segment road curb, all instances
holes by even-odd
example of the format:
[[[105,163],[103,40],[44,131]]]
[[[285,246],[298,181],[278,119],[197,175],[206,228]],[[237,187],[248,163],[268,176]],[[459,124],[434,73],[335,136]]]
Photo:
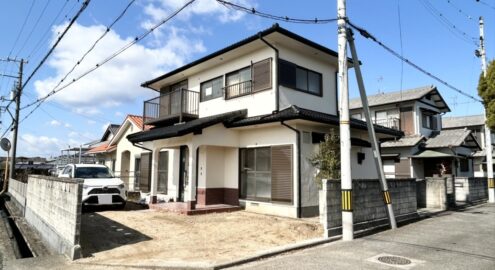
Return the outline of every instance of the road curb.
[[[225,263],[217,264],[212,266],[212,269],[217,270],[240,265],[255,261],[266,258],[301,249],[303,249],[319,245],[336,241],[342,238],[339,234],[338,236],[334,236],[327,238],[323,238],[313,239],[298,243],[275,248],[264,252],[258,253],[258,254],[241,259],[232,261]]]

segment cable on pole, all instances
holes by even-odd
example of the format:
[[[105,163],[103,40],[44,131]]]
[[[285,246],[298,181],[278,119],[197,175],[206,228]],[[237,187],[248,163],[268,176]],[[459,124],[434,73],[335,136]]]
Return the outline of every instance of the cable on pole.
[[[29,39],[37,27],[47,8],[50,3],[51,0],[48,0],[44,6],[41,12],[33,25],[30,32],[29,33],[21,46],[21,47],[16,54],[15,58],[19,57],[18,56],[22,51],[26,45]]]
[[[481,100],[467,93],[445,81],[428,71],[424,69],[408,59],[402,56],[397,52],[392,49],[379,40],[374,36],[366,30],[362,28],[357,26],[350,21],[347,23],[354,29],[358,31],[360,35],[374,42],[383,48],[397,58],[421,72],[426,75],[432,78],[451,89],[466,97],[478,102],[483,103]]]
[[[222,0],[217,0],[217,2],[223,5],[228,8],[235,10],[242,11],[246,13],[257,15],[257,16],[274,20],[287,22],[291,23],[310,24],[324,24],[338,21],[337,18],[325,19],[320,19],[316,18],[312,19],[292,18],[287,16],[283,16],[275,15],[263,12],[257,10],[253,7],[251,8],[237,4]]]
[[[14,49],[17,44],[18,41],[23,31],[27,21],[30,16],[31,12],[35,2],[35,0],[32,0],[31,5],[26,16],[19,32],[15,40],[14,44],[11,49],[8,55],[8,59],[11,56]]]
[[[81,79],[99,68],[128,49],[146,37],[159,27],[161,26],[173,18],[188,6],[192,4],[196,0],[191,0],[188,2],[161,21],[139,36],[136,37],[130,42],[96,65],[92,68],[83,73],[78,77],[73,79],[68,83],[56,90],[51,92],[38,100],[37,104],[33,103],[28,106],[37,105],[19,122],[21,123],[24,121],[38,109],[44,101],[51,96],[59,92]]]
[[[113,26],[123,17],[130,7],[135,1],[136,0],[131,0],[127,5],[114,20],[105,30],[100,36],[90,47],[82,56],[72,67],[53,88],[49,93],[50,94],[55,94],[57,89],[66,79],[76,68],[76,67],[82,63],[85,58],[96,46],[110,31]],[[21,108],[22,109],[28,108],[29,107],[41,101],[44,98],[40,98],[35,101]]]

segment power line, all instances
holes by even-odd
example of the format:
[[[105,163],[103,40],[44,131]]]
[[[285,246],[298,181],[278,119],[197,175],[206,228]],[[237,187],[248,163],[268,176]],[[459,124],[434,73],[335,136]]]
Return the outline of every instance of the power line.
[[[376,43],[394,56],[398,58],[402,61],[418,70],[424,74],[432,78],[451,89],[473,100],[478,102],[483,103],[481,100],[465,92],[443,80],[422,68],[408,59],[402,56],[398,53],[383,43],[370,33],[366,30],[362,28],[357,26],[350,21],[348,21],[349,25],[360,33],[364,37],[371,40]]]
[[[484,1],[480,0],[476,0],[476,2],[478,2],[490,8],[495,10],[495,6],[492,5]]]
[[[42,10],[40,14],[33,25],[33,26],[31,29],[31,30],[24,41],[24,42],[21,47],[18,51],[15,57],[16,58],[21,53],[34,31],[37,27],[41,18],[42,18],[51,0],[48,0]]]
[[[259,16],[260,17],[266,18],[274,20],[288,22],[292,23],[309,24],[324,24],[333,22],[337,22],[337,18],[327,19],[320,19],[316,18],[312,19],[292,18],[285,16],[274,15],[256,10],[254,7],[250,8],[222,0],[217,0],[217,2],[223,5],[228,8],[235,10],[241,11]]]
[[[196,0],[191,0],[185,4],[181,7],[175,11],[166,18],[161,21],[139,36],[132,41],[121,48],[105,59],[94,67],[88,70],[82,74],[78,77],[73,79],[72,81],[68,83],[56,90],[51,92],[42,98],[40,98],[38,103],[21,121],[21,123],[34,113],[35,110],[40,107],[43,102],[48,98],[53,95],[59,92],[81,79],[99,68],[128,49],[146,37],[159,27],[167,22],[173,18],[184,9]],[[29,105],[30,107],[36,103],[33,103]]]
[[[136,0],[131,0],[127,5],[114,20],[106,29],[100,36],[90,47],[82,56],[73,66],[62,78],[53,88],[49,93],[50,94],[54,94],[56,90],[65,80],[76,68],[85,58],[96,46],[110,31],[113,26],[123,17],[130,7],[135,1]],[[33,105],[41,101],[44,98],[41,98],[21,108],[22,109],[24,109]]]
[[[35,2],[35,0],[32,0],[32,2],[27,14],[24,20],[20,30],[15,40],[14,44],[11,49],[8,55],[8,57],[9,59],[23,31],[27,21],[30,16],[31,12]]]
[[[41,47],[40,45],[48,38],[48,34],[52,28],[55,23],[58,19],[67,5],[68,1],[70,0],[66,0],[55,17],[54,18],[39,40],[35,45],[31,51],[29,53],[27,57],[28,60],[34,55],[38,52]],[[73,9],[77,3],[78,2],[74,2],[74,4],[67,14],[65,16],[59,23],[60,24],[62,23],[64,19],[68,17],[69,12],[73,10]]]
[[[20,89],[21,91],[16,92],[16,97],[14,100],[19,96],[19,94],[25,87],[32,78],[45,62],[47,59],[55,49],[65,35],[80,15],[86,8],[91,0],[85,0],[81,6],[81,7],[78,12],[70,22],[59,37],[55,43],[36,67],[28,77],[26,81],[21,85]],[[8,107],[13,101],[10,101],[8,105],[6,106]]]
[[[468,14],[465,12],[460,8],[453,3],[453,1],[449,0],[446,1],[452,6],[453,10],[454,9],[459,13],[465,17],[469,20],[473,21],[473,17]]]
[[[465,32],[461,30],[454,24],[449,20],[438,10],[429,2],[426,0],[418,0],[432,16],[436,19],[450,32],[455,36],[464,41],[468,43],[472,43],[476,46],[478,46],[477,38],[469,35]]]

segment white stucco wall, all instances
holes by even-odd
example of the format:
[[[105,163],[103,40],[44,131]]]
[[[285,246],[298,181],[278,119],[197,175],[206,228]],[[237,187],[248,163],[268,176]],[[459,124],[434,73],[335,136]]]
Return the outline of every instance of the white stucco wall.
[[[129,181],[128,186],[129,190],[134,190],[134,185],[135,159],[140,157],[144,150],[140,148],[134,146],[125,138],[129,135],[140,131],[140,129],[134,126],[130,121],[126,121],[123,126],[119,132],[123,132],[122,136],[114,138],[113,145],[116,144],[115,157],[116,161],[115,166],[115,171],[121,174],[123,173],[121,167],[122,157],[124,152],[128,151],[130,152],[129,169]],[[110,169],[112,164],[110,159],[109,164]]]
[[[243,109],[248,109],[248,116],[267,114],[271,113],[275,108],[275,93],[273,88],[266,90],[251,95],[225,100],[223,96],[209,101],[200,102],[199,107],[199,117],[203,117]],[[264,60],[268,58],[272,58],[272,84],[275,80],[274,66],[275,53],[270,47],[263,47],[262,48],[239,57],[234,60],[225,62],[210,69],[202,71],[188,78],[188,86],[190,90],[200,92],[200,87],[201,83],[218,77],[223,75],[223,81],[225,86],[225,75],[233,71],[250,66],[253,63]]]
[[[295,105],[308,109],[315,110],[335,115],[337,114],[337,102],[335,73],[337,70],[337,66],[330,65],[319,57],[312,55],[304,55],[300,53],[283,46],[283,44],[277,44],[279,51],[279,58],[288,61],[305,68],[322,74],[322,97],[309,94],[282,86],[280,86],[280,109]]]

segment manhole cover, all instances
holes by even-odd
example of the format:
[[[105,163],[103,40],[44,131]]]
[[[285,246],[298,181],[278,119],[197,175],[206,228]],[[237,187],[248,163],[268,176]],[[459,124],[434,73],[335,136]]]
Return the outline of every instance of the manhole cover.
[[[382,257],[378,257],[377,260],[383,263],[389,264],[392,265],[408,265],[412,263],[412,261],[406,258],[397,256],[380,256]]]

